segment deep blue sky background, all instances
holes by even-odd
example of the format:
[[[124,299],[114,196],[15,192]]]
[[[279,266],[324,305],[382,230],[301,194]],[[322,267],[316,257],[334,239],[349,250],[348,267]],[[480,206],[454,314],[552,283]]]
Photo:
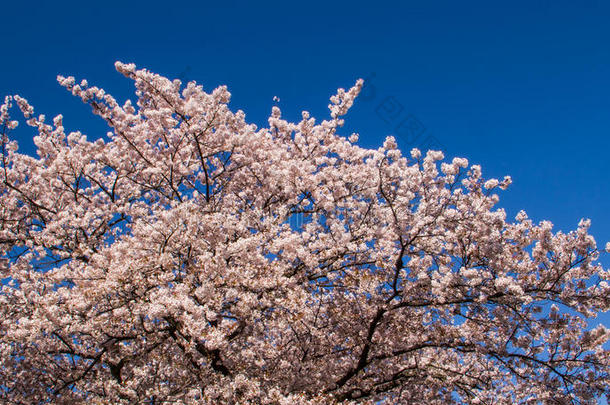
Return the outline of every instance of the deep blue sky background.
[[[610,3],[595,0],[567,1],[532,0],[501,5],[481,1],[333,2],[153,2],[28,2],[8,1],[2,2],[0,95],[19,93],[49,117],[62,113],[68,130],[81,130],[94,139],[106,132],[100,119],[91,119],[90,109],[55,83],[56,74],[72,75],[104,88],[119,98],[134,97],[132,83],[114,71],[114,61],[133,62],[163,75],[201,82],[207,90],[226,83],[233,94],[232,106],[244,110],[251,121],[264,125],[276,95],[285,117],[298,119],[303,108],[319,118],[327,118],[328,97],[339,87],[350,87],[357,78],[372,78],[365,98],[358,101],[347,118],[345,133],[360,132],[360,145],[377,148],[386,135],[395,133],[398,122],[410,114],[427,130],[414,142],[398,137],[399,146],[406,152],[432,135],[448,157],[462,156],[482,165],[484,176],[512,176],[514,185],[501,195],[501,204],[512,218],[522,208],[536,221],[549,218],[561,231],[574,229],[581,217],[592,218],[592,232],[601,247],[610,239],[610,192],[608,152],[610,141]],[[376,110],[383,103],[403,106],[402,114],[392,121]],[[31,133],[19,128],[21,150],[31,152]],[[610,327],[610,313],[600,318]]]

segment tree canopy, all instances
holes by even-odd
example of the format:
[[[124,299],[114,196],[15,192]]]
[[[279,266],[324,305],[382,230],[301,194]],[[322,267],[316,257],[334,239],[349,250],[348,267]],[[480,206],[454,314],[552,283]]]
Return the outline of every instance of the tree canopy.
[[[572,233],[555,232],[550,221],[535,223],[522,211],[511,221],[498,205],[497,191],[507,189],[512,179],[484,179],[481,168],[460,157],[447,162],[442,152],[413,150],[405,157],[391,136],[376,150],[359,147],[355,133],[347,138],[338,132],[363,83],[331,96],[329,119],[318,122],[304,111],[300,123],[287,122],[274,106],[265,129],[246,122],[245,113],[228,108],[230,94],[224,85],[208,93],[193,81],[185,84],[117,61],[116,70],[135,82],[137,101],[120,104],[102,89],[68,77],[58,77],[59,83],[104,119],[110,129],[106,136],[91,141],[80,132],[65,133],[61,114],[48,123],[21,96],[7,96],[0,110],[2,157],[0,192],[0,273],[4,279],[0,299],[0,401],[13,404],[60,403],[209,403],[312,404],[348,403],[479,404],[589,404],[610,391],[610,352],[601,347],[610,337],[606,327],[588,328],[588,320],[610,308],[610,272],[599,264],[600,249],[588,231],[591,222],[583,219]],[[36,157],[20,154],[9,134],[18,124],[10,115],[16,106],[35,132]]]

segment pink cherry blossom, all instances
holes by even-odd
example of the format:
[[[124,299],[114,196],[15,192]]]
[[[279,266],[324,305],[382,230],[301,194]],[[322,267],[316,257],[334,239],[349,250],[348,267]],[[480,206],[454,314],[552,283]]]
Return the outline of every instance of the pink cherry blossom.
[[[358,134],[340,135],[343,118],[354,102],[363,82],[330,98],[330,119],[317,121],[304,111],[301,122],[285,121],[278,106],[273,106],[267,129],[246,122],[244,112],[229,110],[230,93],[224,85],[208,93],[194,81],[184,85],[130,64],[115,63],[118,71],[135,82],[137,100],[120,103],[104,90],[70,77],[58,77],[59,84],[92,108],[110,127],[106,137],[94,140],[79,132],[66,133],[61,114],[48,122],[21,96],[6,97],[0,109],[2,156],[0,192],[0,271],[4,280],[0,297],[0,402],[9,404],[76,403],[107,404],[234,404],[329,404],[333,403],[484,404],[594,404],[599,396],[610,393],[610,352],[602,347],[610,337],[610,331],[601,325],[591,329],[587,322],[610,307],[610,274],[598,261],[601,251],[588,231],[591,222],[583,219],[572,233],[554,232],[551,222],[534,223],[524,212],[509,220],[492,191],[507,188],[512,180],[484,179],[481,168],[460,157],[447,162],[442,152],[413,150],[405,157],[391,136],[376,150],[357,146]],[[35,134],[36,157],[20,154],[9,136],[18,123],[10,115],[20,113]]]

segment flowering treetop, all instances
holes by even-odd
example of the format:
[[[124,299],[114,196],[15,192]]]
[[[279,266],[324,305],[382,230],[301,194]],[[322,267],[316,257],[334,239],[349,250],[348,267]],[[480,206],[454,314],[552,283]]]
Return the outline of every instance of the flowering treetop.
[[[584,219],[571,233],[553,232],[551,222],[533,223],[523,211],[511,222],[497,205],[497,190],[507,188],[511,179],[484,179],[480,168],[459,157],[447,162],[441,152],[412,150],[405,158],[391,136],[376,150],[357,147],[357,134],[347,139],[337,133],[363,82],[330,98],[330,118],[318,123],[305,112],[300,123],[287,122],[274,106],[266,129],[247,123],[243,112],[228,109],[230,94],[224,86],[207,93],[192,81],[185,86],[129,64],[116,63],[117,70],[135,82],[137,102],[120,104],[102,89],[59,76],[59,83],[93,109],[111,128],[106,137],[91,141],[79,132],[65,133],[61,114],[48,123],[20,96],[7,97],[0,109],[2,160],[0,179],[0,270],[5,280],[0,297],[0,400],[17,404],[89,402],[95,404],[136,403],[355,403],[496,404],[530,403],[585,404],[610,391],[610,353],[602,347],[610,335],[603,326],[588,330],[586,320],[610,308],[610,273],[597,262],[600,253]],[[36,133],[37,158],[19,153],[7,134],[18,125],[9,115],[15,104]],[[297,228],[289,223],[295,214],[304,219]]]

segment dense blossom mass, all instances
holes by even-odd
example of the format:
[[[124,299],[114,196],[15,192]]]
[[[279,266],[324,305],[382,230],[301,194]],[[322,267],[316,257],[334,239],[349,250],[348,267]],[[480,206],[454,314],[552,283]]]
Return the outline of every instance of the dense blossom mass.
[[[497,205],[497,191],[506,188],[512,180],[483,179],[480,167],[461,158],[445,161],[442,152],[413,150],[404,157],[391,136],[376,151],[357,146],[357,134],[348,138],[337,134],[363,83],[331,97],[329,120],[317,122],[304,111],[300,123],[287,122],[274,106],[266,129],[247,123],[243,112],[229,110],[229,91],[224,86],[207,93],[193,81],[185,85],[128,64],[116,63],[117,70],[135,82],[137,102],[119,103],[102,89],[61,76],[59,83],[93,109],[111,128],[106,137],[91,141],[80,132],[65,133],[61,114],[48,123],[21,96],[6,97],[1,109],[0,270],[3,283],[0,298],[0,402],[8,404],[137,404],[330,404],[334,403],[479,404],[589,404],[610,391],[610,352],[601,346],[610,339],[610,330],[589,321],[610,307],[610,272],[598,264],[601,251],[588,233],[590,222],[583,219],[572,233],[554,232],[549,221],[535,223],[522,211],[511,221]],[[18,124],[10,114],[19,110],[36,133],[37,158],[20,153],[9,135]]]

